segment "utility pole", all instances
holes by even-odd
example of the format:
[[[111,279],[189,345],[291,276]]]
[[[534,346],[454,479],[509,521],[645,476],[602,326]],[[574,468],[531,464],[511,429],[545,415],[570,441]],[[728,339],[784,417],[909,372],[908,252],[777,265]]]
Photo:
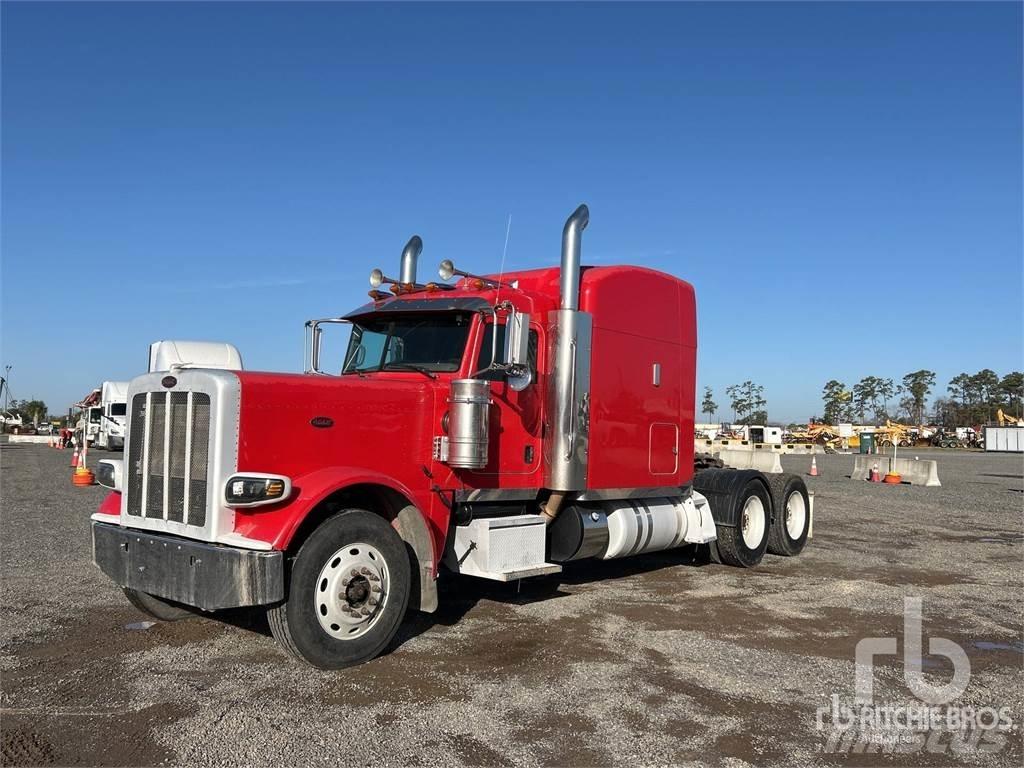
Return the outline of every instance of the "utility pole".
[[[13,366],[11,365],[6,365],[5,370],[4,385],[5,383],[4,400],[4,411],[8,411],[10,393],[9,382],[10,371]]]

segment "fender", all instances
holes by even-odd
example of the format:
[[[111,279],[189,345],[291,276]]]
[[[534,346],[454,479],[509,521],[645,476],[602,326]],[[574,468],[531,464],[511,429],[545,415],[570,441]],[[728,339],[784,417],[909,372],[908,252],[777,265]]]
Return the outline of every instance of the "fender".
[[[766,479],[760,471],[752,469],[739,470],[711,468],[702,470],[695,475],[693,481],[693,489],[706,498],[711,509],[712,517],[716,525],[735,527],[739,524],[739,512],[738,499],[740,492],[752,478],[762,483],[771,501],[771,493]],[[774,520],[774,511],[770,506],[767,512],[769,526]]]
[[[118,525],[120,520],[121,498],[121,492],[112,489],[104,498],[95,514],[110,516],[117,518],[116,522]]]
[[[286,550],[291,546],[301,526],[321,503],[335,493],[358,486],[373,486],[393,492],[387,509],[382,510],[410,551],[410,557],[419,576],[414,582],[409,606],[432,613],[437,607],[436,571],[444,541],[438,539],[437,529],[431,526],[416,501],[416,496],[408,487],[391,477],[359,467],[337,466],[324,468],[293,478],[293,487],[299,492],[289,503],[277,509],[273,519],[276,529],[272,542],[273,549]],[[268,513],[256,513],[263,517],[269,517]]]

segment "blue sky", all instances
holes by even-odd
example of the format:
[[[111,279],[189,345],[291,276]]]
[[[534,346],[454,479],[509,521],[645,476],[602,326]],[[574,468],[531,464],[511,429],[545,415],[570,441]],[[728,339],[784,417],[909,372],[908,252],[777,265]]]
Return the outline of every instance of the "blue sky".
[[[104,379],[126,379],[145,370],[148,343],[161,337],[230,340],[240,348],[248,368],[299,370],[304,319],[334,315],[363,302],[371,267],[395,271],[401,247],[413,232],[424,237],[421,275],[446,256],[470,271],[497,271],[508,215],[513,215],[507,269],[556,263],[562,220],[582,200],[592,208],[584,243],[584,263],[639,263],[672,272],[697,286],[700,331],[699,386],[711,385],[724,407],[726,385],[751,379],[764,385],[772,419],[799,420],[819,412],[824,381],[934,369],[941,391],[956,372],[1022,368],[1022,5],[893,3],[584,5],[116,4],[3,4],[2,355],[16,397],[40,396],[58,413]]]

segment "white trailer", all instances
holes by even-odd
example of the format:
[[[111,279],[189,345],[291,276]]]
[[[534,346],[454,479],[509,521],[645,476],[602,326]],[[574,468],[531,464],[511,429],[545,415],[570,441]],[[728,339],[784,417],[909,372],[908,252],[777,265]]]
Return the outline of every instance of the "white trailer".
[[[123,450],[126,425],[127,401],[128,382],[104,381],[101,387],[101,396],[98,408],[90,409],[90,431],[92,427],[91,418],[94,410],[99,410],[99,421],[96,433],[92,439],[95,446],[105,450]]]
[[[759,425],[753,425],[748,428],[749,440],[754,443],[782,445],[782,428]]]
[[[1024,452],[1024,426],[984,426],[984,447],[986,452]]]

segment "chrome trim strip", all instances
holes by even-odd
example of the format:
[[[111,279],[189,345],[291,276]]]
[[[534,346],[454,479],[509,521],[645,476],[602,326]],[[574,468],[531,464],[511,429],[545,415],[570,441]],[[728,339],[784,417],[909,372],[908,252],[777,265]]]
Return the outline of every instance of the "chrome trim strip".
[[[477,502],[483,503],[490,502],[521,501],[536,500],[538,493],[536,488],[514,488],[512,489],[481,489],[459,490],[454,491],[454,499],[456,503]]]
[[[684,490],[676,485],[666,487],[617,488],[601,489],[589,489],[582,492],[576,497],[576,501],[588,501],[621,500],[655,498],[666,497],[670,498],[681,497],[685,495]]]

